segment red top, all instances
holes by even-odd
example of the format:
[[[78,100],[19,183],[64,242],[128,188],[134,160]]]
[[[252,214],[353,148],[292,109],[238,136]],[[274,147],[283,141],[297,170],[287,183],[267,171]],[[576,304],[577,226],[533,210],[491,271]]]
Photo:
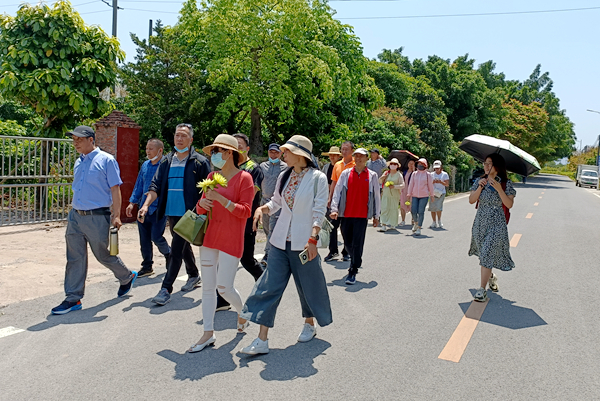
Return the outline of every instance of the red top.
[[[205,235],[203,246],[221,251],[240,259],[243,253],[244,231],[246,223],[251,214],[251,206],[254,196],[254,186],[252,176],[247,172],[241,171],[230,179],[226,188],[217,185],[216,191],[227,199],[236,204],[232,213],[218,202],[214,201],[207,231]],[[206,210],[197,203],[196,210],[198,214],[207,214]],[[208,178],[212,178],[213,173],[209,173]],[[205,198],[204,192],[201,199]]]
[[[353,168],[349,175],[348,182],[348,188],[346,198],[346,205],[344,213],[344,218],[368,218],[369,186],[369,172],[366,167],[359,175],[355,168]]]

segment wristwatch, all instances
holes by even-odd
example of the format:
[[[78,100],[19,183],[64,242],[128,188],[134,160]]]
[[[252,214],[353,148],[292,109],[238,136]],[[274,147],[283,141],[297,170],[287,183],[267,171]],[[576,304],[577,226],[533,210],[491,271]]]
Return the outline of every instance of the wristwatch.
[[[318,234],[315,236],[311,236],[311,238],[313,238],[318,241],[320,238]]]

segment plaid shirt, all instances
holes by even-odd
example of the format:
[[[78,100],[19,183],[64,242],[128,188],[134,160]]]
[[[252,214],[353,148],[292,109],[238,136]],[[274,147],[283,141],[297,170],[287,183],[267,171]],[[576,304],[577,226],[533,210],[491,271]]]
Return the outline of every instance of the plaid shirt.
[[[160,163],[160,162],[153,165],[150,160],[146,160],[142,165],[139,173],[131,196],[129,200],[130,203],[138,204],[141,207],[145,201],[149,187]],[[157,209],[158,199],[157,199],[148,207],[148,215],[152,214]]]

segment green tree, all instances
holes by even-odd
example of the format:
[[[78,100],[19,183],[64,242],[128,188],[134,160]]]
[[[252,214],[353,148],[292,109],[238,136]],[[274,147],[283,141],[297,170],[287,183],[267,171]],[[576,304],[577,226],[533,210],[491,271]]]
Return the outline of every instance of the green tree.
[[[228,96],[219,104],[217,111],[221,118],[229,118],[232,113],[250,113],[252,152],[262,153],[261,122],[265,124],[272,135],[281,138],[300,132],[308,134],[318,148],[328,145],[337,124],[344,124],[354,131],[360,130],[368,117],[368,112],[383,103],[383,95],[366,72],[367,60],[362,54],[360,42],[349,27],[334,19],[332,11],[325,1],[288,0],[284,2],[273,0],[216,0],[202,3],[205,13],[200,13],[195,28],[202,26],[203,40],[210,59],[207,66],[208,82],[212,88],[228,92]]]
[[[372,117],[365,125],[364,129],[359,133],[355,133],[349,136],[348,139],[358,144],[365,146],[372,147],[376,146],[386,148],[387,150],[402,149],[407,149],[416,154],[421,154],[426,146],[419,140],[419,129],[409,118],[405,116],[403,109],[393,109],[386,107],[382,107],[372,112]]]
[[[58,1],[51,7],[43,3],[35,6],[25,4],[21,6],[14,17],[5,14],[0,17],[0,48],[2,52],[0,68],[0,94],[9,99],[13,99],[33,108],[43,119],[41,130],[44,136],[60,137],[67,130],[87,118],[98,117],[108,110],[111,105],[99,98],[99,91],[114,84],[117,70],[116,63],[124,58],[124,53],[119,49],[118,40],[108,37],[98,26],[86,26],[83,20],[67,1]]]

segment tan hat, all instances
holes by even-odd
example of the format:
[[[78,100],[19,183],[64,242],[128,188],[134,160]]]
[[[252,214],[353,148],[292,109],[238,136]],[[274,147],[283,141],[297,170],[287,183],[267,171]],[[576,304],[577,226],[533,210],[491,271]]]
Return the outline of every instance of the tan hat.
[[[303,156],[312,162],[312,142],[308,138],[301,135],[294,135],[283,145],[279,148],[286,149],[296,155]]]
[[[211,151],[213,147],[220,147],[220,148],[232,150],[237,152],[241,155],[238,149],[238,142],[236,138],[231,135],[227,134],[219,134],[214,140],[213,144],[206,146],[202,149],[204,153],[210,156],[211,155]]]
[[[328,156],[332,154],[339,155],[341,155],[340,148],[337,146],[332,146],[329,151],[330,152],[323,152],[322,155],[324,156]]]
[[[400,169],[401,165],[398,160],[397,158],[392,158],[391,160],[387,162],[387,165],[388,167],[391,166],[389,165],[394,163],[398,165],[398,169],[399,167]]]

